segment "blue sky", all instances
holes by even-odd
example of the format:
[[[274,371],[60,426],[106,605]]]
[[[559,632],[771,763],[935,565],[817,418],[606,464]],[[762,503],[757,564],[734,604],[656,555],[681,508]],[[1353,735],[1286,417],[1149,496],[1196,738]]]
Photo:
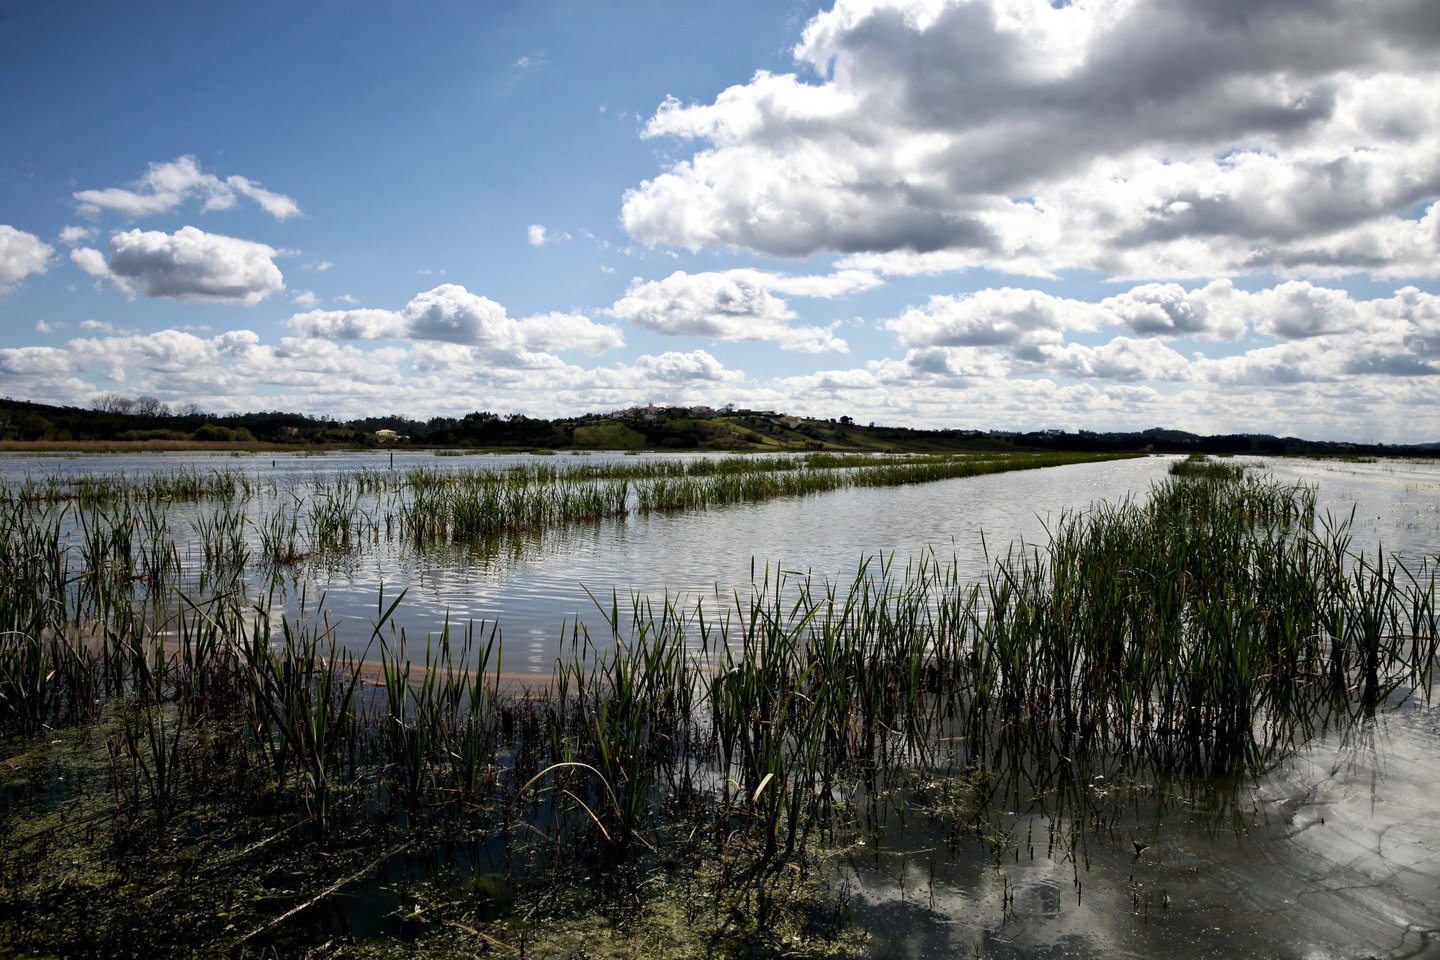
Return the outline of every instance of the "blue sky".
[[[419,417],[481,409],[557,416],[645,403],[727,403],[898,424],[991,428],[1142,429],[1151,426],[1406,442],[1440,440],[1440,11],[1430,0],[1118,1],[1052,6],[1044,0],[874,0],[818,4],[252,4],[0,2],[0,396],[84,405],[101,392],[152,396],[218,411],[281,408],[343,417],[396,411]]]

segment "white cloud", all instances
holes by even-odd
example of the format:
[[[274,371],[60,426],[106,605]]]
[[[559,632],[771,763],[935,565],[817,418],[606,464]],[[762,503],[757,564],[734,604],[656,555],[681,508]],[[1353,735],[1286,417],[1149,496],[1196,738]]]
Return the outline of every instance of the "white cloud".
[[[907,346],[975,346],[1034,347],[1041,344],[1059,344],[1066,330],[1093,330],[1105,319],[1103,310],[1094,304],[1052,296],[1038,291],[1009,288],[981,290],[961,297],[932,296],[925,308],[913,308],[898,317],[882,322],[881,326],[896,333],[901,344]]]
[[[85,243],[92,242],[98,234],[96,228],[74,225],[68,225],[60,230],[59,237],[60,241],[72,247]]]
[[[1262,332],[1285,339],[1292,339],[1351,332],[1371,325],[1362,314],[1368,312],[1344,290],[1315,286],[1305,281],[1289,281],[1268,290],[1248,294],[1234,291],[1227,298],[1237,318],[1249,323]],[[1215,281],[1208,289],[1226,289],[1229,285],[1224,281]],[[1372,311],[1369,320],[1377,319]]]
[[[829,250],[852,255],[847,266],[911,273],[983,267],[1042,276],[1080,267],[1123,278],[1203,277],[1235,272],[1436,276],[1440,269],[1440,31],[1431,0],[1327,1],[1322,11],[1286,3],[1248,5],[1242,14],[1208,3],[1128,2],[1054,5],[1040,0],[840,0],[810,21],[794,56],[816,79],[762,73],[700,105],[666,99],[643,132],[699,141],[699,150],[626,194],[621,219],[631,236],[648,244],[739,247],[787,257]]]
[[[932,296],[927,304],[880,323],[881,328],[894,332],[900,345],[908,347],[961,346],[1008,348],[1020,354],[1041,344],[1059,345],[1068,333],[1122,327],[1142,337],[1234,340],[1252,332],[1287,340],[1343,334],[1425,337],[1404,319],[1428,316],[1435,298],[1412,287],[1396,293],[1396,297],[1357,301],[1346,290],[1290,280],[1270,288],[1249,292],[1236,287],[1230,280],[1217,280],[1188,290],[1180,284],[1143,284],[1095,302],[1056,297],[1039,291],[1012,288],[984,289],[960,296]]]
[[[685,353],[668,352],[657,355],[641,355],[631,367],[647,381],[669,383],[706,382],[722,382],[739,380],[742,376],[739,372],[727,370],[721,362],[704,350],[696,350]]]
[[[408,334],[416,339],[437,340],[465,344],[483,344],[499,350],[518,349],[522,343],[517,331],[501,305],[485,297],[471,293],[461,285],[446,284],[416,295],[406,306],[402,312]]]
[[[1043,348],[1048,365],[1055,370],[1073,378],[1130,381],[1178,381],[1190,378],[1190,366],[1186,359],[1171,348],[1157,340],[1116,337],[1108,343],[1095,347],[1072,343],[1061,346]]]
[[[0,372],[15,378],[36,378],[61,376],[74,372],[75,364],[69,352],[58,348],[44,347],[21,347],[17,348],[0,348]]]
[[[103,253],[92,248],[81,247],[71,250],[70,259],[84,272],[99,279],[106,280],[110,279],[110,272]]]
[[[1411,286],[1397,291],[1394,297],[1384,302],[1386,311],[1401,325],[1399,337],[1403,346],[1417,356],[1440,361],[1440,296],[1421,291]]]
[[[526,317],[518,321],[522,340],[529,349],[542,351],[574,350],[594,355],[622,347],[624,343],[623,333],[614,326],[596,323],[586,316],[570,313],[551,312]]]
[[[842,270],[826,275],[798,275],[770,274],[752,271],[750,276],[771,291],[788,295],[815,298],[834,298],[867,291],[883,285],[883,280],[870,271],[854,270]]]
[[[929,346],[910,350],[900,361],[881,360],[872,364],[872,368],[879,376],[889,381],[907,381],[916,380],[940,383],[976,379],[1005,379],[1014,371],[1014,365],[1006,354],[999,351],[970,346]]]
[[[1234,339],[1243,335],[1253,314],[1243,308],[1245,294],[1239,294],[1228,280],[1219,280],[1195,291],[1187,291],[1178,284],[1145,284],[1102,301],[1101,307],[1117,321],[1143,336],[1189,336],[1210,339]]]
[[[302,290],[294,293],[291,300],[298,306],[306,308],[312,308],[317,305],[318,299],[312,290]]]
[[[880,323],[908,350],[902,359],[874,360],[868,369],[884,381],[944,383],[978,377],[1001,378],[1051,374],[1067,380],[1242,385],[1255,388],[1313,383],[1351,383],[1382,391],[1393,378],[1440,376],[1440,296],[1407,286],[1390,297],[1363,300],[1337,289],[1294,280],[1250,293],[1222,279],[1188,291],[1177,284],[1146,284],[1094,303],[1010,288],[982,290],[963,297],[934,296],[927,304]],[[1181,355],[1162,339],[1231,340],[1280,340],[1228,355]],[[1115,335],[1094,343],[1106,331],[1130,331],[1140,336]],[[1071,342],[1070,333],[1084,333],[1088,342]]]
[[[872,274],[853,270],[829,276],[791,276],[746,269],[691,274],[680,270],[659,281],[633,280],[625,295],[610,308],[610,313],[663,335],[703,337],[731,341],[771,341],[783,348],[811,352],[847,352],[848,344],[833,334],[833,328],[790,324],[797,314],[775,292],[815,298],[835,297],[872,288],[881,282]]]
[[[527,240],[530,245],[536,247],[543,246],[546,242],[546,228],[542,225],[536,224],[532,224],[527,227]]]
[[[0,223],[0,295],[13,290],[25,277],[46,272],[53,248],[34,235]]]
[[[295,409],[353,417],[384,407],[418,415],[458,415],[479,408],[553,416],[646,403],[724,403],[918,426],[1030,429],[1047,426],[1106,430],[1175,425],[1201,432],[1271,432],[1305,436],[1413,442],[1440,436],[1440,297],[1407,287],[1386,298],[1356,303],[1385,321],[1383,328],[1283,341],[1232,356],[1184,358],[1159,340],[1120,336],[1098,344],[1043,345],[1038,361],[1017,360],[995,347],[929,346],[912,348],[899,358],[755,382],[703,350],[648,355],[610,366],[584,368],[535,351],[502,358],[480,346],[441,341],[356,344],[296,335],[268,343],[247,329],[203,336],[180,331],[80,337],[60,347],[0,348],[0,380],[19,395],[60,403],[84,403],[97,393],[115,390],[184,402],[202,397],[213,410]]]
[[[145,175],[130,188],[107,188],[76,191],[73,195],[83,213],[94,215],[103,210],[112,210],[133,217],[152,215],[167,212],[194,198],[203,198],[202,210],[207,212],[233,208],[240,197],[247,197],[278,221],[300,214],[298,204],[290,197],[270,191],[245,177],[234,175],[223,178],[203,171],[195,157],[184,155],[172,161],[149,164]]]
[[[287,326],[299,336],[328,340],[360,340],[393,339],[404,337],[407,331],[403,318],[395,312],[381,309],[352,309],[348,310],[314,310],[293,315],[287,322]]]
[[[283,276],[272,259],[279,253],[267,245],[202,231],[189,225],[172,234],[134,229],[114,234],[110,239],[108,259],[92,248],[76,248],[70,258],[85,272],[107,280],[128,293],[140,291],[151,297],[169,297],[192,302],[223,302],[253,304],[284,288]]]
[[[631,363],[581,372],[572,381],[569,387],[602,402],[602,406],[618,406],[636,402],[660,400],[667,403],[713,402],[717,395],[710,391],[720,388],[729,389],[745,380],[742,372],[729,369],[706,350],[641,355]]]
[[[299,336],[335,340],[407,339],[421,341],[438,341],[484,348],[488,355],[505,355],[513,365],[531,362],[523,355],[532,351],[572,350],[594,354],[624,345],[619,329],[594,322],[582,315],[552,312],[519,319],[509,318],[503,306],[456,284],[445,284],[416,295],[402,310],[360,309],[333,311],[315,310],[293,315],[286,324]]]

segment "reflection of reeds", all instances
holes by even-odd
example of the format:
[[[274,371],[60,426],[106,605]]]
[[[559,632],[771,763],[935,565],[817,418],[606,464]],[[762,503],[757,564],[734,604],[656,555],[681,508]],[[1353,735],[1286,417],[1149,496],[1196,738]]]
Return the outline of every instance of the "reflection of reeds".
[[[962,583],[957,567],[924,555],[907,566],[876,558],[838,585],[767,567],[723,610],[638,597],[597,599],[599,632],[573,623],[546,689],[508,693],[501,683],[501,635],[445,630],[419,650],[394,623],[400,600],[381,597],[371,631],[383,693],[322,612],[273,622],[267,602],[249,603],[220,568],[247,562],[229,512],[201,525],[222,541],[207,559],[215,591],[165,615],[134,597],[134,583],[154,575],[150,590],[179,587],[178,565],[166,559],[164,524],[129,501],[102,510],[33,498],[9,502],[0,517],[0,732],[28,737],[55,725],[108,720],[117,835],[162,829],[190,806],[235,804],[297,815],[321,837],[356,829],[388,845],[388,831],[443,824],[503,843],[515,884],[538,871],[622,867],[639,859],[702,856],[720,864],[725,884],[767,883],[837,830],[964,794],[970,819],[983,818],[987,798],[1042,798],[1053,818],[1103,830],[1108,823],[1089,775],[1122,767],[1133,782],[1178,778],[1213,786],[1268,768],[1319,729],[1364,717],[1395,695],[1431,684],[1437,649],[1434,568],[1405,566],[1386,553],[1355,557],[1343,522],[1315,523],[1313,493],[1195,462],[1157,484],[1144,504],[1128,500],[1060,518],[1044,547],[1005,554],[980,584]],[[825,473],[805,467],[601,480],[520,475],[421,478],[402,522],[409,535],[462,538],[514,522],[537,525],[627,508],[633,489],[691,505],[767,496]],[[982,458],[941,463],[922,460],[832,470],[822,483],[892,482],[989,467]],[[309,513],[311,541],[344,545],[356,495],[341,486]],[[299,503],[281,508],[261,531],[262,553],[275,563],[300,551]],[[82,534],[72,551],[57,532],[72,508]]]

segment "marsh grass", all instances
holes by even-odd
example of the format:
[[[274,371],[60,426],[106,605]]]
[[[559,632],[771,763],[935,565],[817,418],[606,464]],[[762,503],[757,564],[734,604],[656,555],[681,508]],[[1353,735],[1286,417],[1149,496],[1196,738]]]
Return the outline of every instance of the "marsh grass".
[[[767,565],[724,603],[682,608],[670,598],[595,597],[595,616],[566,625],[549,683],[526,690],[504,684],[499,627],[452,629],[414,643],[396,621],[403,595],[379,597],[364,653],[349,652],[321,603],[289,619],[246,588],[238,515],[226,503],[195,527],[216,541],[200,581],[185,581],[165,521],[140,498],[13,497],[0,514],[0,731],[10,750],[39,752],[59,728],[96,731],[81,782],[21,788],[4,809],[5,823],[87,805],[85,828],[54,827],[90,857],[124,856],[142,874],[166,845],[227,845],[227,872],[179,874],[235,904],[225,922],[198,914],[190,941],[167,952],[293,947],[317,927],[298,906],[324,901],[441,836],[470,838],[472,867],[496,886],[496,933],[514,939],[518,917],[554,909],[556,891],[603,887],[605,902],[642,910],[644,884],[703,877],[707,895],[775,930],[832,852],[910,816],[928,816],[1009,850],[998,812],[1038,801],[1049,814],[1048,850],[1075,862],[1078,886],[1087,843],[1112,829],[1135,790],[1202,798],[1221,809],[1238,785],[1303,746],[1317,730],[1347,726],[1432,685],[1437,651],[1434,567],[1352,552],[1345,520],[1316,519],[1313,490],[1252,478],[1223,464],[1182,462],[1140,502],[1127,500],[1059,518],[1044,546],[1009,550],[980,583],[964,583],[955,564],[929,553],[904,564],[876,557],[838,584]],[[981,458],[770,468],[582,477],[549,465],[493,475],[412,474],[398,513],[407,537],[465,538],[495,527],[601,516],[646,495],[688,508],[808,491],[805,485],[916,482],[1007,463]],[[60,923],[34,887],[49,846],[34,838],[6,853],[0,876],[0,935],[64,953],[107,953],[137,917],[166,909],[109,880],[87,925]],[[340,549],[384,525],[356,515],[361,496],[394,481],[366,475],[311,502],[285,501],[260,530],[263,563],[300,563],[308,549]],[[305,852],[282,903],[243,876],[264,874],[275,837]],[[1096,777],[1134,784],[1130,794],[1100,797]],[[80,536],[68,546],[60,530],[73,518]]]

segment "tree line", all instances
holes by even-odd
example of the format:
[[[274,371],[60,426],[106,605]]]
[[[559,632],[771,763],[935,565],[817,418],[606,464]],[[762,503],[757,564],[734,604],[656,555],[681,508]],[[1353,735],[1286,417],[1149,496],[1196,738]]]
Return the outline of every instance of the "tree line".
[[[1129,432],[926,429],[857,424],[849,415],[826,419],[793,417],[772,411],[675,407],[650,407],[553,419],[478,411],[459,417],[412,418],[398,413],[342,420],[281,411],[212,414],[196,402],[166,403],[153,396],[97,395],[86,408],[0,398],[0,441],[158,441],[259,442],[284,445],[369,447],[392,446],[522,449],[617,448],[640,449],[850,449],[911,451],[1020,449],[1069,451],[1346,456],[1440,456],[1440,443],[1397,445],[1320,441],[1256,434],[1201,435],[1160,428]]]

